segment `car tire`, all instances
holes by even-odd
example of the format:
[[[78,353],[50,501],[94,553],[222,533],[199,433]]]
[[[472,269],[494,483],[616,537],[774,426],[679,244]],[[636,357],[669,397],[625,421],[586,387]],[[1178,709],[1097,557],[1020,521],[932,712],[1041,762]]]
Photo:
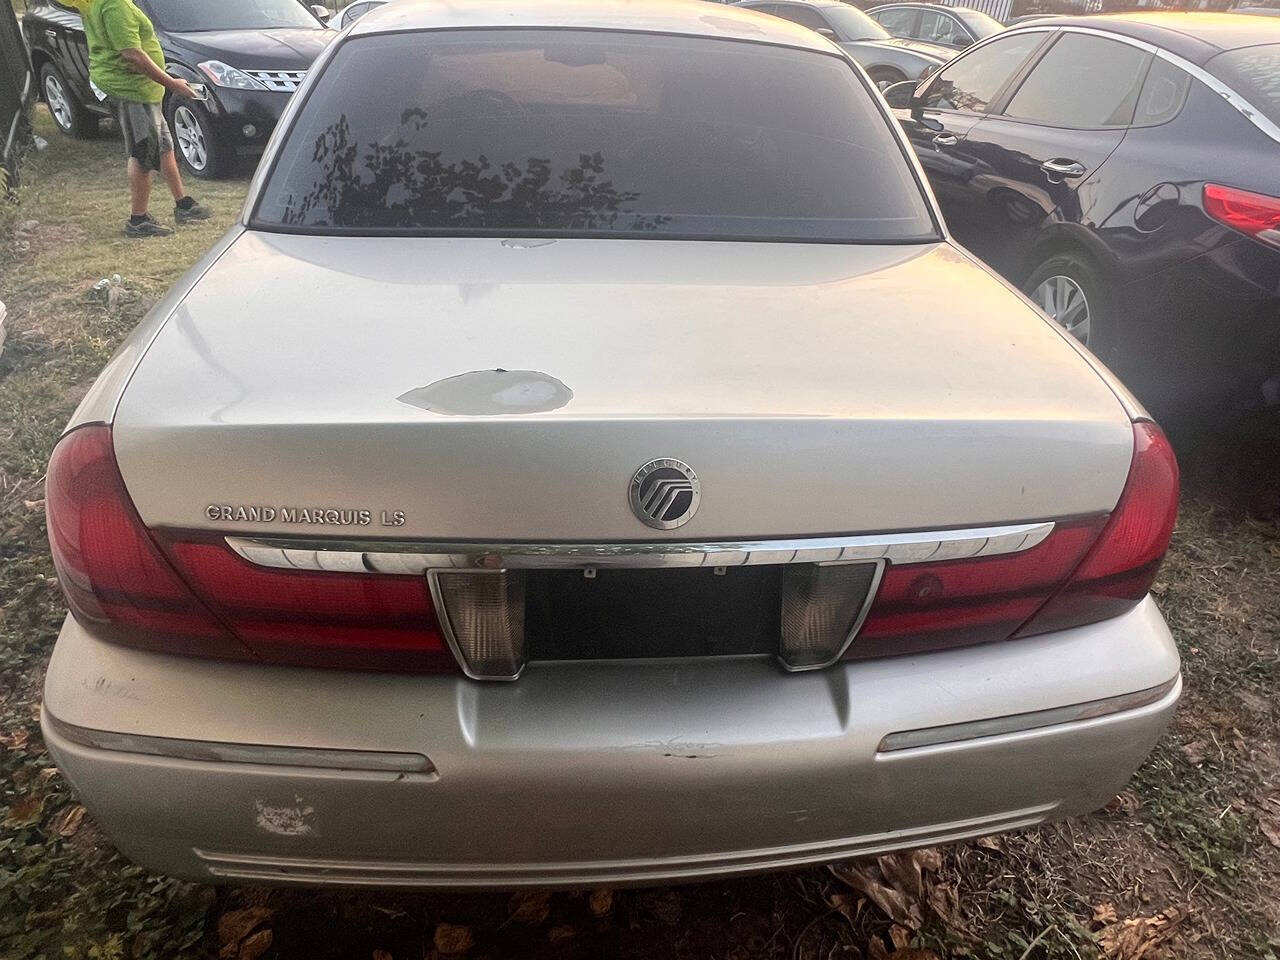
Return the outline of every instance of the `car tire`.
[[[44,63],[40,72],[41,94],[47,105],[55,124],[62,133],[73,138],[87,139],[96,135],[99,121],[76,100],[73,88],[69,85],[61,71],[51,63]]]
[[[879,67],[870,69],[868,76],[878,89],[882,91],[895,83],[902,82],[909,79],[905,74],[895,68],[887,67]]]
[[[165,113],[174,143],[174,149],[183,172],[199,179],[214,179],[224,175],[232,152],[217,137],[214,126],[204,108],[195,103],[172,97],[167,103]]]
[[[1082,255],[1072,252],[1062,252],[1049,257],[1031,272],[1022,286],[1023,291],[1047,314],[1068,332],[1100,357],[1110,338],[1111,304],[1107,286],[1096,267]]]

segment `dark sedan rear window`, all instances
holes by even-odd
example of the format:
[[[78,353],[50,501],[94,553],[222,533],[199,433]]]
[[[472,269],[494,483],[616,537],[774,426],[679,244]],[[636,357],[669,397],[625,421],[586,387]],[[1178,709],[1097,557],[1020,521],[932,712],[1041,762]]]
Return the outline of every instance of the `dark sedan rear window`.
[[[580,31],[489,30],[416,32],[352,38],[336,53],[290,131],[264,187],[253,223],[258,226],[326,233],[638,235],[848,241],[914,241],[937,236],[926,202],[891,128],[849,65],[834,55],[726,40]]]
[[[1207,63],[1209,71],[1234,89],[1274,123],[1280,124],[1280,42],[1238,49],[1219,54]]]

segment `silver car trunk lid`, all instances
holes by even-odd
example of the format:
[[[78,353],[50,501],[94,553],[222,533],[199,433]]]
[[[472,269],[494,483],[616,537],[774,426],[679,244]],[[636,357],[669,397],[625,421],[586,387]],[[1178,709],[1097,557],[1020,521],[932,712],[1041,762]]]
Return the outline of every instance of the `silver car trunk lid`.
[[[182,302],[154,340],[120,400],[113,433],[122,474],[143,520],[150,526],[329,537],[519,541],[715,540],[972,526],[1105,512],[1117,501],[1129,468],[1133,433],[1117,397],[1050,325],[1001,283],[947,244],[898,246],[697,242],[693,241],[332,238],[248,232],[235,242]],[[639,523],[628,503],[628,485],[637,468],[655,458],[679,458],[697,471],[701,508],[684,527],[657,531]]]

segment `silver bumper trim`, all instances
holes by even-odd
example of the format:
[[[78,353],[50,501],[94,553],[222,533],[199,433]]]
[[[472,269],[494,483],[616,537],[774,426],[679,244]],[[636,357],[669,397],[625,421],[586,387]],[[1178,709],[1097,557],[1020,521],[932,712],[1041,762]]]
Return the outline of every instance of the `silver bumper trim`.
[[[46,711],[44,715],[50,726],[63,737],[75,743],[97,749],[195,761],[237,763],[321,769],[329,771],[351,771],[406,774],[417,774],[421,778],[436,779],[436,768],[426,756],[416,753],[317,748],[212,742],[112,732],[81,727],[61,720]]]
[[[1042,542],[1054,529],[1053,521],[940,531],[795,539],[690,543],[660,541],[605,544],[491,543],[431,543],[226,537],[227,544],[245,560],[263,567],[338,572],[367,572],[420,576],[433,569],[549,569],[720,567],[776,564],[848,562],[879,560],[900,563],[919,563],[1010,554],[1028,550]]]
[[[1175,701],[1180,693],[1181,674],[1162,684],[1127,694],[1062,707],[969,722],[891,733],[882,739],[877,749],[881,754],[923,747],[950,744],[1097,718],[1140,708],[1157,702],[1173,693]]]

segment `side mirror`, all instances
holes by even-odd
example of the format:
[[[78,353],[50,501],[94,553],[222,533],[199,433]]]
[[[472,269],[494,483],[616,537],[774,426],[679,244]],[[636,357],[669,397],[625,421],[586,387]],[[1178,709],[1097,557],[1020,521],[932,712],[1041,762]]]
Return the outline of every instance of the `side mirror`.
[[[328,24],[331,17],[330,11],[323,4],[312,4],[308,7],[321,23]]]
[[[898,82],[890,85],[881,91],[888,105],[894,109],[910,109],[914,93],[917,85],[915,81],[908,80]]]
[[[816,32],[820,35],[832,40],[838,39],[835,31],[830,28],[824,27],[816,28]]]

